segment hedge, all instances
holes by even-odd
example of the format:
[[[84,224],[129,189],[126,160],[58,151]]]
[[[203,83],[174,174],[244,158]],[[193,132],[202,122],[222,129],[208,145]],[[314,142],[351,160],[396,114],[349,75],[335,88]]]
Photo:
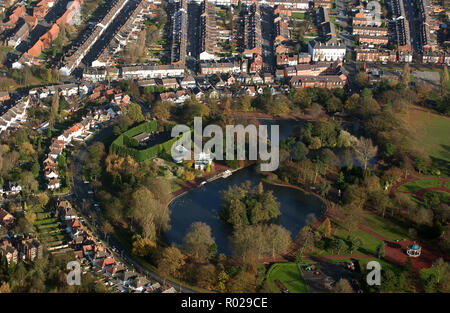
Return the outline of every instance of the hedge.
[[[172,145],[179,139],[182,135],[173,138],[159,145],[154,146],[143,150],[139,150],[129,147],[132,143],[132,137],[133,137],[144,132],[150,133],[158,129],[158,125],[156,121],[152,121],[150,122],[146,122],[135,127],[125,132],[116,139],[111,145],[111,151],[121,156],[131,155],[136,161],[140,162],[157,157],[159,153],[164,152],[170,154]]]

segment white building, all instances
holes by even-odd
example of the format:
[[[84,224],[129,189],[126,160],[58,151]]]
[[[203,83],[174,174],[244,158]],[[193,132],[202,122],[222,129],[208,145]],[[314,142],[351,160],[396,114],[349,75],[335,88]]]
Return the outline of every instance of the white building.
[[[308,43],[308,51],[311,56],[312,61],[326,61],[330,62],[339,60],[343,61],[345,57],[346,53],[346,47],[344,44],[336,42],[335,40],[330,40],[325,43],[313,40]]]

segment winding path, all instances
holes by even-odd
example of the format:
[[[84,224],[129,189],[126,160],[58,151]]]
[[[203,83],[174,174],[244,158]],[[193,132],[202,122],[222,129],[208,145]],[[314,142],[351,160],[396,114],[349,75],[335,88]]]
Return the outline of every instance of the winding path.
[[[391,187],[390,192],[390,197],[393,198],[397,192],[401,193],[410,194],[414,194],[416,198],[420,200],[421,201],[423,201],[423,195],[428,191],[433,191],[433,190],[446,192],[450,194],[450,189],[446,188],[445,187],[445,183],[450,180],[450,178],[436,177],[422,177],[410,175],[410,177],[395,184]],[[415,181],[419,181],[422,180],[437,180],[441,181],[441,183],[439,187],[428,187],[421,189],[420,190],[416,192],[402,191],[398,190],[399,187],[407,183]]]

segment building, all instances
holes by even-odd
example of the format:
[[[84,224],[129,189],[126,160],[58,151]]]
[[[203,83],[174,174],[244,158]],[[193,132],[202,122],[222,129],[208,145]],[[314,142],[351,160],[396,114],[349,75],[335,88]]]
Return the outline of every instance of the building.
[[[172,65],[141,65],[125,66],[121,67],[120,73],[120,77],[124,79],[144,79],[174,77],[184,77],[184,65],[180,64],[176,64]]]
[[[3,227],[8,227],[12,226],[14,222],[14,218],[12,214],[8,213],[7,211],[2,208],[0,208],[0,225]]]
[[[240,65],[236,62],[202,62],[200,65],[200,74],[205,75],[209,75],[223,73],[240,73],[241,69]]]
[[[215,5],[207,0],[203,0],[201,8],[202,11],[200,17],[200,40],[199,49],[200,47],[199,57],[200,61],[209,61],[214,60],[216,48],[217,35],[216,16],[216,9]]]
[[[3,239],[0,243],[0,254],[4,256],[5,256],[6,259],[9,266],[11,263],[17,264],[18,260],[19,254],[16,248],[12,246],[10,241],[5,239]]]
[[[255,54],[261,55],[262,51],[261,19],[260,8],[258,3],[255,2],[248,6],[244,6],[242,12],[243,16],[242,21],[243,25],[242,26],[242,40],[243,54],[247,57],[251,57]]]
[[[346,53],[346,49],[345,45],[335,40],[330,40],[326,42],[321,42],[313,40],[308,43],[308,51],[311,56],[312,61],[316,62],[317,61],[331,61],[344,60]]]
[[[40,241],[36,237],[24,236],[19,236],[15,238],[14,237],[13,242],[19,252],[19,256],[20,258],[32,261],[42,258],[43,254],[43,246]]]
[[[171,64],[180,64],[184,65],[186,56],[187,32],[187,26],[188,22],[187,17],[187,0],[179,0],[176,4],[175,12],[173,16],[172,31],[172,36],[171,59]]]
[[[372,49],[357,49],[356,51],[355,49],[356,57],[356,61],[365,62],[380,62],[384,63],[389,62],[396,62],[397,60],[397,56],[395,52],[390,50]]]

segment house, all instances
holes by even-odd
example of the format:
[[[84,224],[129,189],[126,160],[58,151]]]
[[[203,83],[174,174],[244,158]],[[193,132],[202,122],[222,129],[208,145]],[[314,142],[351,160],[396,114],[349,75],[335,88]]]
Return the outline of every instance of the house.
[[[43,246],[37,237],[32,237],[23,235],[14,238],[13,240],[19,252],[19,257],[32,261],[42,258],[43,254]]]
[[[127,286],[138,277],[138,274],[136,272],[126,271],[127,270],[120,272],[117,274],[117,278],[121,284]]]
[[[0,225],[4,227],[10,227],[14,223],[14,219],[13,215],[9,213],[5,210],[2,208],[0,208]]]
[[[4,256],[5,256],[6,259],[9,266],[11,263],[17,264],[18,262],[19,254],[17,249],[10,244],[12,243],[8,240],[4,239],[0,242],[0,254]]]
[[[72,207],[72,205],[69,201],[65,200],[63,201],[59,201],[56,206],[56,211],[55,211],[60,218],[60,219],[64,221],[71,220],[77,218],[77,216],[75,212]]]
[[[50,190],[55,190],[60,188],[61,187],[61,183],[59,179],[57,178],[52,178],[54,179],[50,179],[47,185],[47,188]]]
[[[264,73],[263,76],[263,81],[265,84],[269,84],[274,83],[274,78],[272,74],[268,73]]]
[[[162,85],[167,89],[177,89],[178,87],[178,83],[176,79],[174,78],[165,78],[163,79],[162,80]]]
[[[54,179],[59,177],[58,173],[55,169],[51,169],[51,170],[46,171],[44,174],[47,180],[49,180]]]
[[[195,80],[190,74],[182,79],[180,83],[180,87],[185,89],[188,88],[193,88],[197,85],[196,84]]]
[[[22,187],[19,183],[15,182],[8,182],[4,184],[2,189],[1,190],[2,194],[8,196],[14,196],[18,194],[22,191]]]
[[[10,100],[10,97],[9,92],[5,91],[1,91],[3,92],[0,92],[0,102],[2,102]]]
[[[146,277],[140,276],[137,278],[133,281],[131,283],[129,286],[131,289],[138,291],[142,291],[145,290],[147,286],[151,283]]]
[[[146,288],[146,292],[151,293],[158,293],[162,291],[162,288],[160,284],[158,283],[156,283]]]

